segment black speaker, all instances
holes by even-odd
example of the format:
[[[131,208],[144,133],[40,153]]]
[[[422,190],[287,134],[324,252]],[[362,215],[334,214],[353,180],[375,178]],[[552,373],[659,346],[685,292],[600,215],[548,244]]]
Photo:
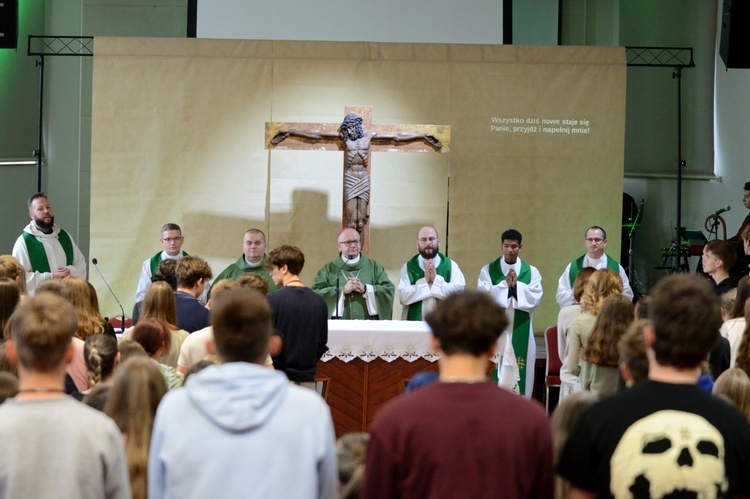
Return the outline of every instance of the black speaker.
[[[16,49],[18,40],[18,0],[0,0],[0,49],[5,48]]]
[[[720,45],[720,54],[727,68],[750,68],[750,49],[747,48],[750,41],[750,3],[746,0],[724,0],[723,4]]]

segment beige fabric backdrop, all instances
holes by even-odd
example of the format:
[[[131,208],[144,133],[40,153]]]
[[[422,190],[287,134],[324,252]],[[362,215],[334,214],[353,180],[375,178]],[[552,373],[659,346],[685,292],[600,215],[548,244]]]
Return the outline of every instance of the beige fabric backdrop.
[[[625,64],[623,48],[607,48],[245,41],[193,39],[96,38],[93,91],[91,254],[99,259],[129,315],[142,262],[159,250],[159,228],[168,221],[182,225],[186,251],[206,258],[216,274],[240,256],[242,232],[253,226],[267,231],[270,245],[295,244],[305,252],[307,262],[301,278],[309,285],[320,265],[334,257],[336,236],[340,228],[343,158],[340,152],[267,150],[264,135],[266,121],[340,123],[346,105],[373,106],[373,123],[450,125],[450,153],[372,153],[371,257],[383,263],[395,283],[402,263],[415,253],[415,233],[424,224],[436,225],[443,247],[464,271],[470,288],[474,288],[480,267],[499,255],[499,233],[512,226],[524,233],[523,257],[542,271],[546,297],[534,320],[537,332],[556,322],[555,288],[565,264],[583,252],[583,230],[592,223],[610,230],[609,254],[618,255],[623,163]],[[107,315],[119,314],[98,276],[92,277]],[[542,120],[589,120],[587,125],[542,124]],[[398,303],[393,317],[401,316]]]

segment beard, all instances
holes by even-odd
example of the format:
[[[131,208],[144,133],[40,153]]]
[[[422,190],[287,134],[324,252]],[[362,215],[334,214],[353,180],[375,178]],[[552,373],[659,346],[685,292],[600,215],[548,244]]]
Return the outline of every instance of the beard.
[[[419,254],[425,259],[431,259],[438,255],[437,254],[439,250],[439,246],[434,246],[436,247],[420,249]]]
[[[34,223],[42,232],[47,233],[51,233],[53,229],[54,223],[54,216],[52,216],[49,224],[42,219],[34,217]]]

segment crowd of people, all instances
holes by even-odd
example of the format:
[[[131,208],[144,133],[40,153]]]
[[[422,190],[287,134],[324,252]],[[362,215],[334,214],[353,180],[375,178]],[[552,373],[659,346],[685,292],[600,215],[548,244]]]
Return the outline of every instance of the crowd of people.
[[[586,253],[568,265],[558,280],[558,352],[563,364],[559,402],[550,417],[533,396],[535,345],[532,317],[543,296],[539,271],[519,257],[524,236],[513,228],[501,233],[501,256],[481,269],[476,291],[466,290],[466,280],[457,263],[441,253],[438,232],[430,226],[418,230],[415,256],[405,263],[394,286],[380,264],[360,252],[359,232],[347,227],[338,234],[339,256],[319,270],[309,289],[300,278],[306,259],[298,247],[283,245],[269,251],[263,231],[253,228],[243,235],[243,255],[215,278],[207,262],[182,250],[181,227],[171,223],[161,228],[163,250],[144,261],[137,291],[133,325],[118,335],[99,310],[96,292],[86,281],[86,263],[72,238],[55,224],[49,200],[41,192],[29,200],[30,223],[11,254],[0,256],[0,421],[0,497],[485,497],[658,497],[670,494],[709,497],[750,497],[750,278],[730,275],[736,256],[731,241],[708,242],[702,260],[705,275],[672,275],[661,280],[636,304],[623,267],[605,254],[606,232],[598,225],[585,230]],[[395,296],[403,304],[403,320],[423,320],[430,326],[432,347],[439,356],[437,373],[414,380],[405,393],[379,409],[367,432],[335,436],[331,412],[315,383],[317,362],[326,350],[329,318],[390,320]],[[740,232],[745,251],[750,250],[750,226]]]

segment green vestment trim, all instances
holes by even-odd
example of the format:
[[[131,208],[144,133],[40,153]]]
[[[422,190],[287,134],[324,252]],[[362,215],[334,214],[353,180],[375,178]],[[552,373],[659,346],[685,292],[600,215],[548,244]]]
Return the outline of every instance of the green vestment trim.
[[[529,342],[531,315],[527,312],[519,310],[514,310],[514,315],[512,337],[512,344],[519,369],[520,378],[519,383],[520,394],[526,394],[526,373]],[[502,256],[489,264],[488,269],[493,285],[497,285],[506,279],[501,267]],[[521,261],[521,270],[516,281],[529,285],[531,280],[531,266],[524,261]],[[534,368],[535,359],[533,359],[531,369]],[[493,373],[493,378],[498,374]]]
[[[407,262],[407,271],[410,283],[414,285],[418,279],[425,277],[424,270],[420,268],[418,260],[418,254]],[[444,278],[446,282],[450,282],[452,266],[450,261],[445,255],[438,253],[441,259],[441,263],[436,269],[436,273]],[[408,305],[407,320],[412,321],[422,321],[422,301]]]
[[[150,268],[152,277],[158,273],[158,266],[162,260],[161,256],[164,251],[160,251],[150,259]],[[183,249],[182,256],[189,256]]]
[[[579,258],[571,263],[569,273],[569,279],[572,288],[576,278],[578,274],[583,267],[584,259],[586,255],[585,254]],[[606,258],[607,264],[607,268],[613,271],[619,275],[619,262],[608,256]]]
[[[51,272],[45,249],[43,243],[36,239],[36,237],[27,232],[23,232],[24,241],[25,241],[32,269],[37,272]],[[66,256],[66,265],[73,265],[74,255],[73,245],[69,235],[62,228],[58,234],[58,240],[62,247]]]

